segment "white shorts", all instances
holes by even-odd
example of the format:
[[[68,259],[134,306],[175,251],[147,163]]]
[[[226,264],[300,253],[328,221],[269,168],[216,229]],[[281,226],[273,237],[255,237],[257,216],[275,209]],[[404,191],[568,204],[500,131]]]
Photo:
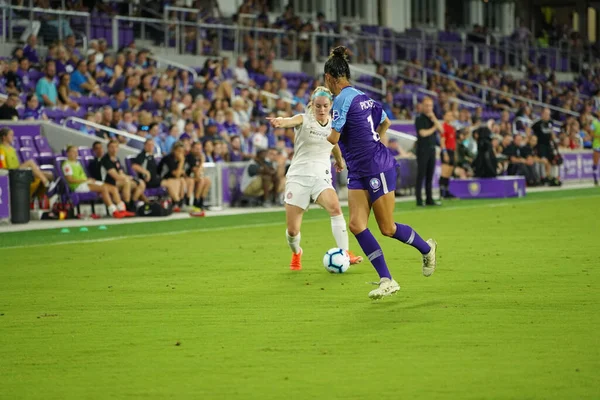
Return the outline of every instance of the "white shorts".
[[[311,200],[316,201],[322,192],[327,189],[335,190],[332,185],[331,178],[303,177],[288,177],[286,181],[284,200],[286,204],[293,205],[305,210],[309,207]]]
[[[91,192],[88,182],[83,182],[85,183],[81,183],[74,191],[76,193],[86,193]],[[99,186],[103,185],[103,182],[99,181],[95,181],[94,184]]]

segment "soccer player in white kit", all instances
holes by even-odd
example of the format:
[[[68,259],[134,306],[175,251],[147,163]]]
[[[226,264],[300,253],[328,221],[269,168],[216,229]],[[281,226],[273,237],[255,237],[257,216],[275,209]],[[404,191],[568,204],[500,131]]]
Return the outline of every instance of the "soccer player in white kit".
[[[289,118],[275,118],[269,119],[274,128],[294,128],[294,155],[286,176],[285,198],[286,218],[287,225],[286,236],[288,244],[293,253],[290,265],[290,270],[301,270],[302,249],[300,245],[301,236],[300,231],[303,214],[308,208],[311,200],[320,205],[331,215],[332,232],[338,247],[346,251],[349,255],[351,264],[356,264],[362,262],[362,257],[353,255],[349,250],[349,245],[346,222],[342,213],[338,198],[332,183],[331,165],[330,156],[333,152],[336,170],[341,171],[344,167],[344,163],[339,146],[328,143],[327,138],[331,131],[331,121],[330,112],[332,104],[332,93],[326,88],[321,86],[316,88],[312,94],[305,113]]]

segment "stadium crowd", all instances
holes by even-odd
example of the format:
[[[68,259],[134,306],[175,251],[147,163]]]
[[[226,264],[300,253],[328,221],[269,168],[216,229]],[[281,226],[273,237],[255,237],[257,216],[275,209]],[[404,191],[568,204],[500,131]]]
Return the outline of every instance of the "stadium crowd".
[[[274,41],[272,37],[246,35],[245,42],[246,54],[234,60],[224,57],[210,57],[198,69],[198,78],[194,80],[189,71],[175,68],[159,70],[147,49],[137,49],[134,42],[115,53],[109,51],[105,39],[91,40],[87,52],[77,47],[73,34],[49,45],[47,54],[39,54],[36,34],[31,33],[24,44],[15,48],[10,58],[0,60],[0,91],[9,94],[9,99],[0,108],[0,119],[49,119],[49,110],[69,110],[97,125],[78,125],[77,129],[89,135],[110,140],[109,146],[124,144],[140,149],[140,160],[154,148],[160,159],[150,171],[139,162],[134,181],[117,185],[125,199],[141,185],[163,186],[178,205],[203,207],[201,200],[211,185],[199,172],[193,173],[191,166],[209,162],[253,161],[261,166],[256,171],[272,184],[254,191],[252,195],[271,194],[264,204],[280,203],[286,166],[293,155],[293,133],[282,129],[270,129],[265,117],[288,116],[303,112],[312,90],[322,82],[305,75],[293,89],[284,75],[274,67]],[[580,113],[578,119],[563,112],[553,112],[550,116],[556,135],[556,158],[560,149],[591,148],[591,117],[600,107],[600,74],[592,69],[586,71],[576,82],[560,85],[551,71],[541,71],[531,65],[526,79],[515,79],[500,66],[485,69],[477,65],[459,65],[441,48],[425,67],[438,72],[476,83],[481,86],[468,85],[441,75],[429,74],[426,88],[436,94],[435,113],[440,120],[450,110],[459,129],[459,164],[464,165],[464,175],[470,173],[466,166],[478,152],[469,129],[484,120],[493,134],[495,150],[500,160],[508,147],[523,140],[535,155],[537,145],[534,121],[538,119],[527,102],[485,91],[486,87],[499,88],[504,92],[533,100],[541,86],[544,101],[554,106]],[[388,79],[387,96],[379,98],[391,119],[410,119],[420,109],[398,100],[398,96],[412,91],[411,82],[422,82],[418,61],[402,70],[401,78],[391,75],[386,65],[378,65],[376,71]],[[241,16],[250,8],[262,10],[257,19],[258,25],[292,29],[303,32],[340,30],[318,14],[316,21],[305,21],[295,15],[293,7],[288,6],[274,24],[269,24],[266,15],[266,1],[245,0],[238,11]],[[216,2],[200,2],[208,17],[220,14]],[[171,156],[183,162],[182,170],[173,175],[177,165],[167,166],[163,159]],[[138,136],[140,140],[128,139],[98,125],[119,130]],[[373,55],[357,54],[357,61],[368,59]],[[546,165],[537,183],[550,172]],[[82,100],[91,98],[102,99],[94,104]],[[144,201],[143,196],[138,193],[132,201]],[[197,163],[185,158],[193,154],[197,157]],[[106,181],[106,176],[98,175],[92,179]],[[407,154],[392,143],[399,155]],[[300,53],[308,50],[300,41]],[[181,178],[176,185],[166,180]],[[247,178],[242,191],[251,186]],[[235,23],[244,24],[248,22],[234,18]],[[476,107],[462,105],[476,101]],[[507,164],[502,169],[514,172]]]

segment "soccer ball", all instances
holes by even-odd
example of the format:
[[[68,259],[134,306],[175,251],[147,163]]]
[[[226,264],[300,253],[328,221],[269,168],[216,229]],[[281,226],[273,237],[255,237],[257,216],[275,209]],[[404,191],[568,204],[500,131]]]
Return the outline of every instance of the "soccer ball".
[[[323,265],[329,272],[334,273],[343,273],[347,271],[350,265],[350,259],[346,251],[340,248],[332,248],[325,253],[323,260]]]

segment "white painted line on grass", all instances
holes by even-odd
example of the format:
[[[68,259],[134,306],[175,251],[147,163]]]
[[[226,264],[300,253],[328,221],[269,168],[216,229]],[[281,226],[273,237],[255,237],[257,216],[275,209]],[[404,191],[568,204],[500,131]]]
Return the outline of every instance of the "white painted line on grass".
[[[159,232],[144,234],[138,234],[117,236],[104,238],[65,241],[49,243],[40,243],[28,245],[23,245],[0,247],[0,250],[5,250],[29,248],[49,246],[55,246],[90,243],[99,243],[115,241],[126,239],[135,239],[162,236],[168,236],[192,233],[200,233],[222,231],[240,229],[269,227],[274,226],[285,226],[285,220],[283,219],[279,222],[248,224],[220,227],[212,227],[181,230],[166,232]],[[591,198],[600,197],[600,193],[594,195],[572,196],[555,199],[556,198],[533,200],[520,203],[513,201],[506,201],[498,203],[486,204],[476,204],[465,206],[456,206],[428,207],[410,211],[410,213],[430,213],[435,210],[442,210],[445,212],[449,210],[466,210],[480,208],[493,208],[507,206],[518,206],[542,203],[552,201],[560,201],[575,200],[583,198]],[[321,219],[306,220],[302,224],[326,221],[326,217]],[[396,210],[397,215],[402,210]]]

